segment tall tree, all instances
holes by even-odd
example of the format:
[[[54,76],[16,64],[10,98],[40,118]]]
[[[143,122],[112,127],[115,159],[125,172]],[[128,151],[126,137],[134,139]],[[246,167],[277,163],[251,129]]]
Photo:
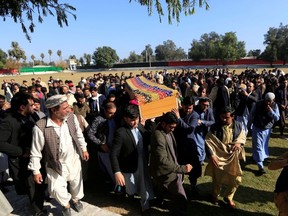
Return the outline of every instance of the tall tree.
[[[1,48],[0,50],[0,69],[4,69],[3,68],[6,63],[7,59],[8,56],[6,52],[4,52]]]
[[[219,35],[214,32],[208,34],[206,33],[201,36],[199,41],[195,40],[192,41],[191,48],[188,54],[190,58],[196,61],[203,59],[210,59],[212,58],[217,60],[220,59],[225,62],[228,61],[234,61],[243,57],[246,56],[245,42],[241,41],[238,41],[237,37],[235,32],[229,32],[224,35]]]
[[[84,56],[83,56],[86,61],[86,65],[89,66],[90,66],[90,61],[91,63],[92,58],[91,54],[84,53]]]
[[[35,63],[35,57],[32,53],[31,58],[33,63],[33,67]]]
[[[44,53],[41,53],[40,56],[42,60],[42,64],[44,64],[44,61],[43,61],[45,57]]]
[[[267,33],[267,34],[264,35],[264,43],[262,43],[267,45],[262,55],[263,58],[269,61],[270,61],[271,65],[274,63],[272,62],[278,60],[277,45],[278,47],[278,38],[277,40],[278,29],[273,27],[270,27]]]
[[[261,50],[260,49],[256,49],[254,50],[250,50],[247,54],[248,57],[254,57],[258,58],[261,54]]]
[[[142,59],[142,55],[139,55],[134,52],[136,51],[132,51],[132,53],[131,51],[127,60],[128,63],[135,63],[142,62],[143,58]]]
[[[58,56],[60,61],[62,61],[62,51],[61,50],[57,50],[57,54]]]
[[[15,58],[18,63],[21,59],[26,60],[25,51],[20,47],[19,46],[18,42],[13,41],[11,44],[12,49],[9,49],[8,51],[8,55],[13,58]]]
[[[177,48],[175,44],[172,40],[168,40],[163,42],[163,45],[160,45],[156,46],[155,51],[156,60],[162,61],[175,60],[179,60],[184,59],[186,58],[186,54],[183,48]]]
[[[80,56],[79,61],[81,64],[82,67],[84,64],[84,60],[82,56],[81,58]]]
[[[279,27],[280,28],[269,28],[268,32],[264,35],[264,44],[267,45],[264,51],[261,55],[261,57],[265,59],[270,61],[272,65],[272,62],[278,60],[283,60],[283,64],[287,64],[286,63],[288,59],[288,36],[287,38],[288,30],[288,25],[283,26],[282,22]]]
[[[115,50],[110,47],[106,46],[102,46],[104,47],[98,47],[95,52],[94,52],[92,57],[95,61],[98,68],[109,68],[113,66],[113,64],[114,64],[119,61],[119,58]]]
[[[221,46],[221,51],[220,56],[221,60],[225,62],[230,61],[234,61],[241,58],[246,56],[245,46],[245,42],[241,41],[239,42],[238,40],[235,32],[227,32],[223,37],[222,35]]]
[[[203,48],[202,44],[196,40],[193,40],[191,46],[191,48],[188,53],[188,58],[193,60],[195,61],[199,61],[204,58],[206,58],[206,54],[204,49]]]
[[[52,53],[53,53],[51,49],[48,50],[49,59],[49,63],[51,63],[51,59]]]
[[[150,44],[149,44],[145,46],[145,48],[141,53],[143,60],[143,61],[148,62],[150,60],[154,58],[153,53],[153,49],[152,49]]]

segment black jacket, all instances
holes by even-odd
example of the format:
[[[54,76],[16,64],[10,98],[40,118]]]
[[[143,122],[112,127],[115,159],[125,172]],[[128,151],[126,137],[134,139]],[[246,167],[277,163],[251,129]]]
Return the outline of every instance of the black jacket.
[[[111,159],[112,169],[114,173],[116,172],[133,173],[137,170],[138,166],[138,153],[134,137],[129,126],[125,125],[116,130],[115,135],[113,141],[112,148],[110,156]],[[143,126],[139,124],[138,128],[143,138],[143,151],[144,159],[147,159],[148,159],[148,145],[150,140],[149,134],[151,137],[151,135]],[[148,160],[145,160],[143,164],[148,164]]]

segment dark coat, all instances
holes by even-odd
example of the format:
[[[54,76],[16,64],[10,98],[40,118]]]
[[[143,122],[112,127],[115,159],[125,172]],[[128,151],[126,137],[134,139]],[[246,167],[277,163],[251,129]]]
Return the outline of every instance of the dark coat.
[[[112,169],[114,173],[119,172],[129,173],[133,173],[137,170],[138,166],[138,153],[136,143],[130,128],[128,125],[125,125],[116,130],[113,142],[110,156],[111,160]],[[144,152],[144,158],[148,159],[148,146],[150,139],[148,131],[141,125],[139,123],[138,128],[143,138]],[[144,161],[144,164],[147,164],[148,161]]]
[[[18,113],[15,113],[11,111],[7,111],[4,117],[1,121],[0,126],[0,152],[7,154],[8,158],[9,172],[15,183],[16,192],[19,194],[27,193],[23,191],[25,191],[24,184],[25,180],[29,177],[30,173],[27,168],[29,161],[29,157],[23,157],[23,154],[28,154],[30,150],[32,139],[32,129],[35,123],[28,118]],[[24,183],[22,184],[18,184],[18,182]]]
[[[169,183],[173,181],[177,178],[177,174],[186,172],[185,171],[185,165],[179,165],[175,162],[173,154],[177,157],[177,148],[175,139],[172,133],[171,135],[173,142],[174,148],[173,148],[169,145],[166,137],[166,133],[158,126],[154,133],[152,134],[151,145],[151,157],[150,166],[151,174],[155,180],[159,182],[160,184],[164,184]]]
[[[248,96],[241,95],[240,100],[239,106],[237,108],[235,112],[235,115],[238,116],[242,116],[245,110],[246,107],[246,105],[250,113],[253,107],[259,99],[259,95],[258,92],[254,91]]]

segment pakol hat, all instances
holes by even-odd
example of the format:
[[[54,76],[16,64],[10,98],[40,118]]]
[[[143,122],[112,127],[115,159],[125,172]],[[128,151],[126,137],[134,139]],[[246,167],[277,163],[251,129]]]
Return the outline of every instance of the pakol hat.
[[[45,104],[47,109],[48,108],[49,109],[57,106],[61,104],[66,101],[67,101],[67,96],[65,95],[54,95],[50,97],[46,100]]]

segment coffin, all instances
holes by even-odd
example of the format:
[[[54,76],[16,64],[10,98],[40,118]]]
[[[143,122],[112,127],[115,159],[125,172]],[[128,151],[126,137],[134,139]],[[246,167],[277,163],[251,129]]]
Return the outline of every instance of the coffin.
[[[151,81],[146,78],[142,76],[131,78],[126,80],[126,86],[125,90],[129,95],[131,99],[136,99],[139,105],[140,113],[141,118],[146,119],[146,120],[160,116],[164,113],[170,111],[174,108],[178,108],[177,98],[178,92],[164,85],[161,85]]]

